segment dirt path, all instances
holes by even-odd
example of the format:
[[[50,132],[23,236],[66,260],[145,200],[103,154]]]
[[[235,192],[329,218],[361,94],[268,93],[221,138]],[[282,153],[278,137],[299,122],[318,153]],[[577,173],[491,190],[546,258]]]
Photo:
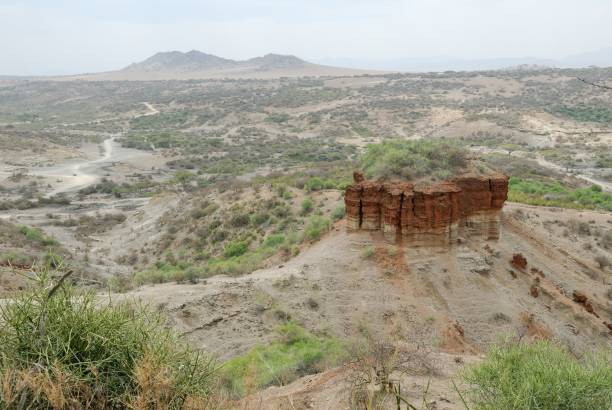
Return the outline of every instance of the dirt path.
[[[75,191],[95,183],[100,177],[102,168],[113,161],[113,157],[115,150],[115,137],[111,137],[103,141],[102,145],[103,149],[103,153],[100,158],[93,160],[79,162],[70,164],[66,164],[50,167],[46,169],[32,169],[28,174],[50,178],[54,178],[60,182],[58,186],[45,195],[48,197],[63,193]]]
[[[148,102],[143,102],[143,104],[149,111],[146,113],[135,116],[137,117],[146,116],[150,116],[158,114],[159,112],[153,105]]]
[[[29,172],[32,175],[53,178],[60,184],[47,194],[46,197],[57,195],[63,193],[73,192],[96,183],[100,179],[103,174],[103,168],[108,166],[115,162],[119,162],[135,155],[134,153],[126,156],[126,150],[122,149],[115,140],[118,134],[103,141],[102,146],[102,156],[94,160],[82,161],[76,163],[59,165],[44,169],[34,169]],[[143,102],[148,112],[134,116],[134,118],[157,115],[159,112],[153,105],[148,102]],[[151,144],[154,151],[155,147]]]

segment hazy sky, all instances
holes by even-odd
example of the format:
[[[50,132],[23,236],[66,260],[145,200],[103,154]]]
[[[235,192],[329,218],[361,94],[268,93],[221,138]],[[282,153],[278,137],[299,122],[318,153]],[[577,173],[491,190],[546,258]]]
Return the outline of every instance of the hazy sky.
[[[243,59],[271,52],[296,55],[311,61],[323,61],[332,58],[368,61],[404,58],[448,56],[470,59],[532,56],[542,58],[560,58],[568,55],[612,47],[612,0],[283,0],[142,0],[0,0],[0,74],[52,74],[90,72],[116,69],[141,60],[158,51],[195,49],[229,58]]]

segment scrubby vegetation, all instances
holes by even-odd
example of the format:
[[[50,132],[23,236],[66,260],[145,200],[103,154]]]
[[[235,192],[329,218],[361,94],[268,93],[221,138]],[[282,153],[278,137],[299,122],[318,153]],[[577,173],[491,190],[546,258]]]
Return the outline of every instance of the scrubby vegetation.
[[[173,281],[186,281],[193,282],[217,274],[234,275],[248,273],[265,266],[271,261],[286,260],[298,254],[302,245],[317,241],[330,229],[332,222],[344,217],[341,192],[334,192],[329,206],[324,205],[331,193],[313,193],[306,197],[303,189],[290,187],[273,179],[272,188],[261,185],[254,190],[240,189],[238,193],[226,192],[223,200],[199,199],[185,205],[185,209],[176,210],[168,213],[161,220],[166,229],[157,246],[149,255],[157,257],[157,260],[149,260],[146,268],[137,270],[132,279],[135,285]],[[215,186],[200,191],[202,195],[217,191]],[[244,197],[237,200],[233,197]]]
[[[151,408],[205,408],[215,388],[215,365],[210,359],[190,348],[172,332],[164,328],[162,318],[140,307],[126,304],[100,303],[92,292],[75,290],[63,276],[59,281],[51,282],[48,272],[41,272],[36,286],[2,307],[0,311],[0,374],[4,385],[0,391],[2,406],[8,408]]]
[[[459,172],[467,167],[466,151],[453,142],[442,139],[435,140],[424,140],[408,141],[404,140],[386,141],[380,144],[372,144],[368,146],[362,158],[363,169],[369,177],[376,178],[390,179],[394,178],[411,179],[426,177],[433,177],[439,179],[444,179]]]
[[[608,124],[612,122],[612,110],[609,106],[599,103],[601,104],[581,104],[573,106],[568,106],[564,105],[556,106],[550,109],[550,112],[556,115],[570,118],[579,121],[590,122],[594,122]]]
[[[23,225],[22,224],[19,228],[19,232],[29,241],[40,245],[44,247],[50,247],[58,245],[58,243],[55,239],[45,235],[39,229]]]
[[[66,252],[55,238],[44,234],[40,229],[24,225],[17,225],[4,221],[0,221],[0,262],[0,266],[11,267],[9,266],[28,267],[37,262],[43,264],[47,262],[50,255],[62,255],[66,256]]]
[[[35,200],[27,197],[22,197],[21,199],[0,201],[0,210],[9,210],[14,209],[23,210],[48,206],[53,205],[69,205],[71,201],[61,194],[56,196],[48,197],[40,197]]]
[[[110,213],[106,214],[95,214],[94,216],[86,215],[81,216],[78,218],[74,218],[70,217],[66,219],[53,221],[53,225],[67,227],[76,227],[75,233],[80,237],[87,236],[93,234],[98,234],[106,231],[117,225],[122,223],[126,220],[126,216],[121,213]]]
[[[510,409],[542,410],[579,409],[608,410],[612,401],[612,370],[610,352],[603,352],[599,355],[590,355],[577,359],[562,347],[546,341],[542,341],[531,344],[517,343],[505,343],[490,349],[484,361],[469,368],[463,375],[464,381],[469,384],[468,396],[473,404],[473,409],[487,410]]]
[[[159,184],[158,184],[149,177],[140,176],[132,182],[124,182],[119,184],[103,177],[99,183],[98,183],[82,189],[78,191],[81,196],[85,196],[95,194],[108,194],[119,198],[125,195],[134,194],[145,196],[155,191]]]
[[[531,205],[554,206],[566,208],[587,209],[600,209],[608,211],[612,211],[612,195],[602,191],[601,186],[595,185],[588,188],[573,188],[556,181],[545,182],[531,179],[525,179],[518,177],[511,177],[509,183],[509,193],[508,198],[510,201],[526,203]]]
[[[257,346],[244,355],[231,359],[223,365],[221,374],[223,386],[234,396],[241,396],[271,385],[284,385],[302,376],[320,371],[328,367],[337,365],[348,356],[346,348],[338,339],[327,336],[316,336],[309,333],[295,322],[290,321],[277,327],[278,340],[267,345]]]

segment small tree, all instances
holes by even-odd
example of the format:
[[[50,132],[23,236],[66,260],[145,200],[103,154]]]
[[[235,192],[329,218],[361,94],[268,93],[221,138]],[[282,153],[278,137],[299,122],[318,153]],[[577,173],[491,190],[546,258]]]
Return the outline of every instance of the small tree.
[[[191,181],[195,178],[194,174],[188,171],[184,171],[183,170],[176,172],[171,180],[172,183],[176,183],[181,185],[183,189],[183,190],[187,190]]]

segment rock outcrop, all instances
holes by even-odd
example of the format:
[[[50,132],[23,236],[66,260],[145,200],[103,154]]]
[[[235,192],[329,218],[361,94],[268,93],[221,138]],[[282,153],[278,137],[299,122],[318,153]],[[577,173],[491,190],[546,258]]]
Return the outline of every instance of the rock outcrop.
[[[456,241],[459,235],[466,236],[477,236],[489,239],[495,239],[499,237],[500,216],[502,208],[507,197],[508,179],[505,175],[495,174],[486,176],[464,175],[446,181],[434,183],[382,182],[366,181],[361,172],[354,172],[355,183],[346,188],[345,197],[347,228],[351,230],[382,230],[386,238],[393,240],[400,239],[414,245],[450,244]]]

